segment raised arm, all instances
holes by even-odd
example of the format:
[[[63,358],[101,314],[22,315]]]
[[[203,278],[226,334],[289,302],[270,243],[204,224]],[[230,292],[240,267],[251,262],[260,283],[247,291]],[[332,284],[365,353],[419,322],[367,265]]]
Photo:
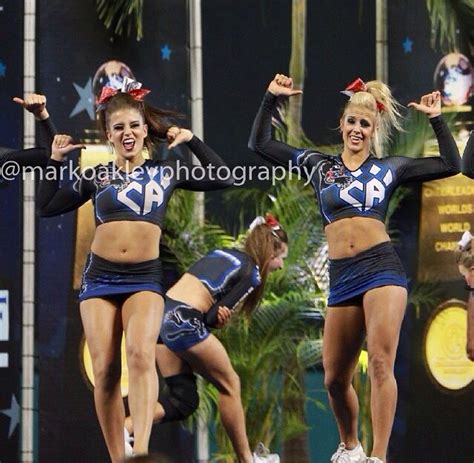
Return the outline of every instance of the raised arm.
[[[250,149],[261,155],[267,160],[273,164],[289,168],[295,154],[299,150],[282,142],[272,139],[272,116],[280,95],[285,96],[301,95],[302,91],[293,89],[293,83],[292,79],[281,74],[276,74],[274,78],[269,85],[254,121],[248,145]]]
[[[41,217],[50,217],[62,214],[73,210],[79,207],[90,199],[92,191],[88,182],[81,177],[75,181],[69,181],[60,187],[60,182],[61,178],[64,174],[63,167],[63,162],[67,154],[75,149],[82,148],[83,145],[73,144],[71,136],[65,135],[56,135],[53,141],[51,158],[46,168],[46,171],[41,180],[37,196],[37,209]]]
[[[462,161],[462,173],[468,177],[474,180],[474,131],[472,131],[464,151]]]
[[[419,103],[411,102],[408,106],[413,107],[417,110],[427,115],[434,131],[438,142],[440,155],[439,157],[431,157],[416,159],[406,159],[403,166],[402,173],[402,179],[407,182],[412,181],[427,181],[439,179],[452,176],[461,172],[461,160],[457,146],[450,131],[441,115],[440,92],[433,92],[422,97]]]
[[[49,116],[46,106],[46,99],[43,95],[33,94],[28,94],[24,99],[17,97],[13,98],[14,101],[22,106],[27,111],[32,113],[39,122],[41,132],[44,136],[40,137],[44,140],[45,146],[41,145],[37,147],[15,151],[11,150],[3,154],[0,159],[0,167],[8,162],[13,162],[22,167],[46,167],[49,155],[49,146],[51,146],[56,130]]]
[[[229,187],[234,184],[234,180],[227,165],[215,151],[193,134],[190,130],[173,126],[168,129],[167,136],[169,143],[169,149],[172,149],[180,144],[185,143],[195,155],[200,162],[202,166],[197,166],[190,164],[181,163],[181,165],[186,167],[189,171],[189,175],[179,180],[179,187],[194,191],[208,191],[217,190]],[[192,175],[194,168],[197,175]],[[178,175],[182,176],[181,171]]]
[[[40,130],[46,147],[51,146],[54,136],[58,133],[50,117],[47,107],[47,100],[45,95],[39,94],[28,94],[23,99],[19,97],[14,97],[13,101],[20,105],[27,111],[33,114],[36,119],[39,123]],[[44,146],[41,142],[39,146]]]

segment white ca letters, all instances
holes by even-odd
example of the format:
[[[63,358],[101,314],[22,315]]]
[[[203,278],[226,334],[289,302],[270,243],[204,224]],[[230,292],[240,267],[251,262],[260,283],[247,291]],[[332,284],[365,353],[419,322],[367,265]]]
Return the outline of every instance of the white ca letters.
[[[161,184],[152,179],[144,185],[136,181],[131,182],[126,188],[118,192],[117,199],[128,207],[138,215],[147,215],[152,211],[154,206],[158,207],[164,202],[164,192],[170,184],[169,178],[164,178]],[[135,191],[141,195],[143,199],[143,206],[128,196],[131,191]]]

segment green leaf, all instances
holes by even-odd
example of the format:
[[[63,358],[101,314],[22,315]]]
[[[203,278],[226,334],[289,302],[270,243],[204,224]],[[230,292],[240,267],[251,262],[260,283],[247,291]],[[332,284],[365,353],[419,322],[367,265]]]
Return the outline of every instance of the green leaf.
[[[474,0],[427,0],[426,2],[431,24],[431,44],[433,49],[440,48],[443,52],[448,53],[454,51],[460,51],[463,47],[461,36],[467,44],[474,45]]]
[[[126,35],[130,37],[134,25],[136,32],[136,36],[137,42],[143,38],[143,0],[96,0],[96,8],[99,18],[104,24],[107,29],[111,29],[115,35],[121,36],[126,30]]]

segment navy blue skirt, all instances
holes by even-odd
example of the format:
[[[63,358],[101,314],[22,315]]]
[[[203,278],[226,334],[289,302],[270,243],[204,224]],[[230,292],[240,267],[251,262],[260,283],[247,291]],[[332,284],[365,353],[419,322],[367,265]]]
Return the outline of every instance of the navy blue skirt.
[[[87,259],[82,277],[81,287],[78,300],[82,301],[90,298],[101,297],[110,297],[119,295],[130,294],[142,291],[151,291],[163,295],[164,293],[162,286],[162,263],[157,259],[136,263],[123,263],[111,262],[90,252]]]
[[[194,308],[183,302],[177,301],[166,296],[165,301],[164,315],[161,328],[160,337],[163,343],[171,350],[175,352],[183,351],[205,340],[211,334],[204,322],[204,313]]]
[[[391,242],[383,242],[352,257],[329,260],[329,272],[330,288],[328,302],[328,306],[347,305],[361,305],[363,295],[371,289],[389,285],[407,288],[407,278],[400,260]]]

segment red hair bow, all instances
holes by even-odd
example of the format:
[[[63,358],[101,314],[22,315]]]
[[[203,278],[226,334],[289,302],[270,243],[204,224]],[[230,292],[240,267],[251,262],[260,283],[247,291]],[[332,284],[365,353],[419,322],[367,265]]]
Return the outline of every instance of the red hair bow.
[[[134,88],[126,90],[119,90],[115,88],[108,86],[104,86],[101,91],[100,95],[96,102],[98,111],[104,108],[107,102],[114,96],[120,92],[124,93],[128,93],[134,100],[138,101],[142,101],[147,94],[151,92],[150,90],[142,88]]]
[[[386,109],[383,103],[382,103],[378,101],[376,101],[377,108],[379,112],[386,111]]]
[[[357,78],[349,84],[347,86],[344,91],[340,92],[342,93],[350,97],[351,97],[356,93],[363,91],[367,91],[367,87],[364,81],[360,78]],[[379,112],[386,111],[384,104],[378,101],[376,101],[376,105]]]
[[[356,78],[356,79],[346,86],[345,90],[341,92],[341,93],[345,94],[350,97],[354,95],[355,93],[368,90],[367,89],[367,87],[364,81],[360,78]]]
[[[270,213],[266,213],[265,218],[265,222],[267,226],[269,226],[273,230],[277,230],[281,228],[281,227],[277,219]]]
[[[104,105],[109,99],[117,94],[119,90],[109,86],[104,86],[101,91],[101,93],[99,97],[96,102],[97,106]]]

